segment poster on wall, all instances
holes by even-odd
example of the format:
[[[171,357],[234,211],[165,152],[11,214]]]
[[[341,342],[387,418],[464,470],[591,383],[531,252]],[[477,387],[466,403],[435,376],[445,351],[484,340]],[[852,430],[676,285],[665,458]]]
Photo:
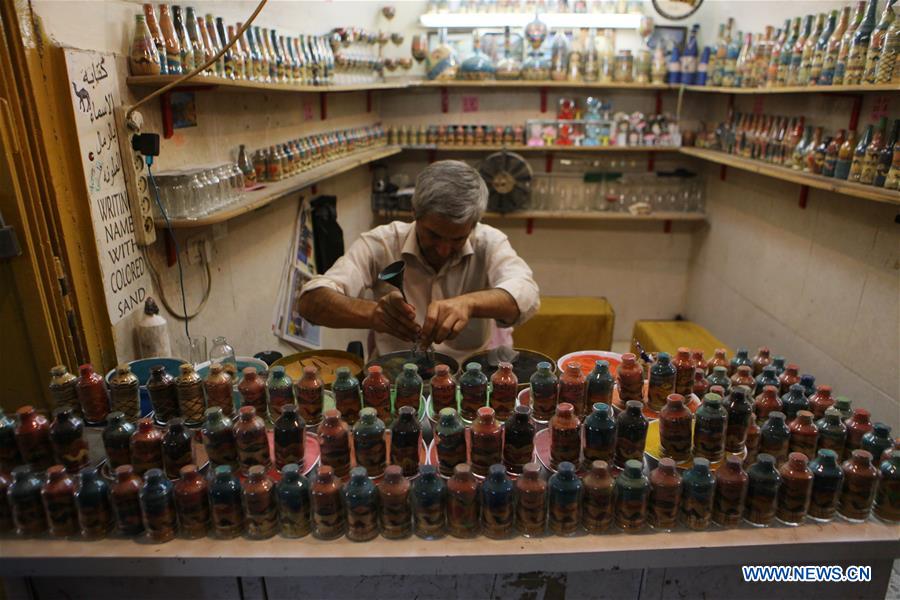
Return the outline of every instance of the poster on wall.
[[[113,110],[122,103],[114,55],[69,49],[65,49],[65,55],[79,147],[90,204],[90,209],[106,301],[111,324],[115,324],[142,307],[151,290],[151,284],[143,253],[135,241],[134,226],[126,189]]]
[[[281,283],[273,324],[273,331],[279,337],[289,343],[311,349],[321,349],[321,328],[306,321],[299,313],[298,307],[300,292],[304,283],[316,273],[311,208],[307,200],[303,199],[300,203],[289,253],[282,272]]]

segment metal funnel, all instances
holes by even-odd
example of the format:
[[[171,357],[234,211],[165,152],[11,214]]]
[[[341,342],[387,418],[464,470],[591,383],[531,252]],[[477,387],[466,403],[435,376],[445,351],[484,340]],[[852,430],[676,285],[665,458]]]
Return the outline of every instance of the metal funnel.
[[[405,302],[407,301],[404,290],[403,284],[405,268],[405,263],[401,260],[390,264],[381,271],[378,276],[378,279],[387,283],[397,288],[400,292]]]

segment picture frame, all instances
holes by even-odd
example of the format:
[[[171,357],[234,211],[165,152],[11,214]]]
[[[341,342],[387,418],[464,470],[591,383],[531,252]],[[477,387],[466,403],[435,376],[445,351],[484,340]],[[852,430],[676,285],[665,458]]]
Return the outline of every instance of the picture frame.
[[[687,37],[687,26],[656,25],[647,43],[651,50],[656,50],[657,44],[662,43],[664,52],[669,53],[673,47],[683,48]]]

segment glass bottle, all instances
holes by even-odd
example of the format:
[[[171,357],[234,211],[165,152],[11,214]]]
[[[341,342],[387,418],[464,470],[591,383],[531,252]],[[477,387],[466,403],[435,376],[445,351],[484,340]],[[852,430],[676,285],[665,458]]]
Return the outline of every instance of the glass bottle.
[[[854,14],[860,21],[854,21],[851,17],[851,6],[846,6],[842,8],[841,13],[834,31],[828,42],[823,61],[822,71],[818,83],[820,85],[829,85],[842,83],[843,74],[841,77],[841,82],[835,81],[836,71],[839,55],[842,45],[842,41],[854,25],[861,21],[864,6],[864,2],[857,2],[857,7]]]
[[[186,363],[180,366],[180,375],[175,381],[179,412],[187,425],[192,427],[198,425],[202,422],[205,406],[202,382],[201,378],[195,371],[193,365]]]
[[[749,479],[747,473],[743,470],[740,457],[732,454],[727,456],[724,463],[717,469],[715,477],[715,489],[712,513],[712,521],[723,527],[735,527],[740,524],[744,509]]]
[[[159,543],[170,541],[175,538],[177,527],[177,520],[173,494],[173,485],[165,476],[161,469],[155,468],[147,471],[139,496],[146,534],[151,541]]]
[[[107,424],[102,433],[103,446],[108,459],[110,469],[114,469],[119,466],[132,463],[130,440],[136,429],[135,425],[127,420],[122,413],[110,413]]]
[[[767,365],[755,379],[753,390],[753,395],[758,395],[761,393],[765,386],[770,385],[778,388],[780,384],[775,366]]]
[[[51,368],[50,373],[51,378],[49,386],[50,394],[54,407],[69,406],[73,407],[78,414],[82,411],[78,399],[76,389],[77,378],[69,372],[64,365],[58,365]]]
[[[552,371],[552,365],[548,362],[540,362],[537,366],[537,370],[531,377],[529,382],[531,403],[535,420],[546,423],[555,413],[558,396],[558,379]]]
[[[753,390],[755,386],[755,380],[752,374],[751,366],[746,365],[740,365],[730,379],[731,387],[735,388],[739,386],[744,386],[751,390]]]
[[[370,480],[365,469],[361,467],[355,467],[350,474],[350,479],[343,489],[343,495],[347,513],[347,535],[348,539],[359,542],[373,539],[379,535],[378,512],[378,493],[374,483]]]
[[[614,460],[617,438],[617,424],[612,415],[611,405],[597,402],[593,406],[593,412],[586,418],[583,426],[584,432],[584,444],[583,451],[584,463],[587,469],[595,461],[600,460],[609,463]]]
[[[614,385],[614,380],[609,370],[609,363],[605,360],[597,360],[592,371],[588,376],[586,382],[586,402],[591,406],[597,403],[611,404]]]
[[[679,394],[671,394],[667,399],[667,404],[659,414],[659,434],[662,453],[676,462],[684,462],[691,458],[693,416],[684,403],[684,397]]]
[[[145,18],[145,24],[148,28],[153,44],[154,48],[157,52],[157,56],[159,60],[160,70],[158,74],[167,75],[166,45],[161,32],[155,13],[154,5],[146,2],[143,6],[143,11]]]
[[[853,410],[852,417],[845,421],[847,432],[844,457],[849,457],[854,449],[861,449],[863,437],[873,429],[870,412],[865,409],[858,408]]]
[[[498,419],[504,421],[510,417],[516,405],[516,399],[518,391],[518,380],[513,370],[512,364],[508,362],[499,362],[497,370],[491,375],[491,391],[489,399],[490,406],[493,408]]]
[[[419,469],[419,476],[412,485],[414,531],[416,535],[424,539],[437,539],[444,536],[446,527],[446,519],[447,489],[445,483],[438,475],[434,465],[422,465]]]
[[[797,72],[795,85],[802,86],[809,84],[811,69],[817,43],[822,34],[825,27],[826,17],[826,13],[819,13],[815,18],[814,24],[803,45],[800,64]]]
[[[728,415],[722,404],[722,399],[720,395],[710,393],[705,396],[701,405],[694,416],[693,447],[693,454],[696,462],[696,457],[701,457],[713,462],[720,462],[724,456],[725,436]]]
[[[845,396],[836,396],[834,407],[840,412],[842,421],[844,422],[848,419],[852,417],[853,411],[851,408],[851,400]]]
[[[776,378],[780,376],[786,369],[785,362],[786,364],[786,357],[778,355],[773,358],[772,366],[776,369]],[[775,385],[781,385],[779,383]]]
[[[8,488],[6,496],[11,512],[16,534],[20,536],[35,536],[39,535],[47,530],[47,521],[41,497],[42,478],[33,472],[30,464],[16,466],[12,471],[12,482]]]
[[[825,411],[825,415],[815,423],[818,433],[817,444],[817,448],[822,449],[828,449],[834,451],[839,458],[844,455],[846,442],[847,428],[841,418],[841,413],[836,407],[831,407]]]
[[[168,374],[164,365],[153,365],[151,369],[151,373],[146,385],[151,404],[156,422],[162,424],[179,415],[178,399],[175,378]]]
[[[726,350],[722,349],[715,349],[714,356],[707,364],[707,374],[710,375],[714,372],[715,367],[720,366],[726,368],[726,376],[727,374],[727,370],[730,363],[726,355]]]
[[[777,466],[780,466],[787,461],[789,450],[790,432],[785,422],[785,414],[779,411],[769,413],[767,421],[762,425],[760,437],[759,452],[769,454],[776,460]]]
[[[251,539],[267,539],[276,534],[278,529],[277,496],[275,485],[267,474],[267,468],[260,465],[255,465],[249,469],[248,477],[243,487],[242,502],[245,517],[247,537]]]
[[[838,454],[828,449],[820,449],[815,459],[809,464],[809,468],[812,473],[812,486],[808,511],[808,516],[813,520],[819,522],[827,522],[832,520],[837,510],[837,506],[842,486],[843,472],[838,461]]]
[[[466,365],[466,370],[460,378],[459,385],[461,393],[460,416],[467,421],[473,421],[479,408],[488,405],[488,379],[482,371],[481,364],[472,362]]]
[[[558,471],[551,476],[548,483],[548,523],[550,531],[556,535],[569,536],[576,534],[580,528],[581,500],[583,486],[581,481],[576,474],[575,464],[564,460],[559,465]]]
[[[772,412],[781,411],[783,407],[783,400],[777,396],[777,389],[773,386],[767,386],[763,388],[762,393],[756,397],[753,406],[753,410],[756,417],[756,422],[760,425],[764,423]],[[793,385],[798,387],[798,383]]]
[[[79,527],[74,499],[75,489],[75,482],[62,465],[53,465],[47,471],[47,479],[40,491],[40,496],[47,519],[50,536],[64,538],[79,534]],[[6,499],[5,494],[1,499],[6,506]]]
[[[879,159],[884,146],[884,138],[887,119],[881,118],[870,143],[865,150],[865,154],[862,159],[858,182],[871,186],[874,182]],[[851,165],[851,175],[853,173]]]
[[[242,372],[244,376],[237,387],[238,391],[241,396],[241,406],[252,406],[259,415],[265,415],[268,409],[267,396],[267,383],[261,379],[255,367],[245,367]]]
[[[900,520],[900,450],[895,450],[880,464],[880,479],[874,503],[874,514],[878,519],[891,524],[897,524]]]
[[[587,411],[585,404],[586,380],[578,362],[570,362],[565,365],[565,370],[559,379],[559,390],[558,399],[559,403],[568,403],[572,405],[577,417],[584,417]]]
[[[661,458],[657,467],[651,471],[649,476],[650,488],[648,503],[648,524],[655,529],[665,531],[671,531],[676,526],[681,498],[682,479],[677,470],[673,458]]]
[[[109,412],[109,401],[105,382],[100,374],[95,372],[92,365],[84,364],[79,367],[79,377],[76,383],[76,393],[83,412],[86,425],[99,425],[104,423]]]
[[[165,46],[166,73],[170,75],[186,73],[190,68],[186,69],[182,61],[182,55],[180,43],[169,10],[169,6],[165,4],[159,5],[160,15],[160,26]]]
[[[388,539],[401,539],[409,537],[412,533],[412,512],[410,496],[410,482],[402,475],[402,469],[397,465],[391,465],[384,470],[384,479],[378,484],[379,502],[379,522],[382,536]]]
[[[797,417],[789,424],[790,436],[790,452],[803,453],[810,461],[814,458],[816,453],[818,437],[818,431],[813,419],[813,415],[811,411],[802,410],[797,413]]]
[[[384,473],[387,459],[387,449],[385,439],[385,425],[378,417],[375,408],[367,407],[360,411],[359,419],[352,429],[353,442],[355,452],[356,464],[365,468],[369,477],[378,477]]]
[[[616,380],[618,385],[619,399],[622,405],[631,400],[643,401],[643,372],[641,368],[637,363],[636,355],[630,353],[626,353],[622,355],[622,362],[617,369],[616,374]]]
[[[360,383],[352,374],[348,367],[338,367],[335,371],[336,379],[332,385],[332,390],[335,397],[335,406],[341,413],[345,420],[349,425],[354,426],[360,417],[361,403],[361,396]]]
[[[212,468],[225,464],[236,470],[238,462],[237,448],[231,419],[227,418],[219,407],[211,407],[205,411],[205,419],[201,428],[201,433],[203,444]]]
[[[178,523],[181,535],[189,539],[194,539],[206,537],[210,522],[209,487],[206,478],[198,472],[195,465],[190,464],[180,468],[180,478],[174,483],[173,494]]]
[[[809,409],[813,414],[815,419],[820,419],[825,415],[825,411],[834,404],[834,400],[832,396],[832,390],[831,386],[821,385],[817,387],[816,393],[809,398]]]
[[[601,533],[607,530],[612,522],[617,506],[615,498],[616,483],[606,462],[602,460],[592,462],[589,473],[583,478],[583,499],[582,524],[589,533]]]
[[[554,36],[551,45],[551,53],[550,76],[551,80],[556,81],[562,81],[566,80],[568,69],[569,45],[566,35],[563,31],[558,31]]]
[[[550,467],[555,470],[563,462],[579,463],[581,456],[581,423],[576,414],[573,406],[567,402],[562,402],[557,406],[557,410],[549,425],[551,435],[550,450]]]
[[[803,50],[807,39],[812,35],[813,19],[813,15],[806,15],[803,20],[803,24],[800,30],[798,36],[795,40],[790,53],[790,60],[785,85],[790,86],[799,85],[798,78],[799,73],[802,62]]]
[[[709,383],[710,389],[714,386],[721,386],[726,393],[730,390],[731,384],[731,380],[728,376],[726,367],[718,365],[713,368],[713,369],[711,374],[707,377],[707,382]]]
[[[177,417],[167,423],[161,444],[164,472],[168,478],[173,480],[179,477],[180,470],[184,466],[192,463],[192,434],[185,426],[184,419]]]
[[[207,24],[206,18],[198,15],[196,18],[198,32],[204,48],[204,62],[211,59],[219,50],[214,40],[215,36],[210,36],[210,28]],[[224,72],[223,62],[221,58],[208,67],[205,73],[210,76],[222,76]]]
[[[214,536],[220,539],[232,539],[242,534],[244,527],[244,515],[242,503],[242,490],[238,478],[234,475],[230,466],[226,465],[220,465],[215,468],[214,476],[209,489],[210,509]]]
[[[787,393],[791,385],[800,382],[799,368],[796,364],[790,363],[786,367],[783,373],[779,374],[779,387],[778,394],[781,395]]]
[[[415,409],[409,406],[402,406],[399,411],[397,420],[390,427],[390,463],[400,465],[404,475],[409,477],[414,476],[419,466],[421,439],[421,430],[417,420]]]
[[[876,16],[877,0],[868,0],[865,13],[860,24],[854,33],[847,57],[845,71],[842,83],[846,85],[857,85],[864,82],[866,63],[866,56],[876,25]]]
[[[658,411],[662,410],[666,403],[667,397],[675,392],[677,369],[671,362],[670,355],[665,352],[661,352],[657,355],[657,359],[650,370],[648,392],[648,406],[651,410]]]
[[[629,401],[626,405],[626,410],[619,414],[616,423],[617,427],[615,453],[615,465],[624,468],[628,460],[642,461],[645,445],[648,426],[648,422],[642,413],[643,404],[638,401]]]
[[[625,465],[624,471],[619,475],[615,482],[614,517],[617,526],[623,530],[630,533],[638,531],[643,528],[646,521],[647,508],[650,486],[648,478],[642,474],[642,463],[638,460],[628,460]]]
[[[238,463],[242,472],[246,475],[251,467],[258,465],[269,468],[271,464],[269,445],[264,421],[256,413],[255,409],[251,406],[242,406],[239,412],[233,428],[235,442],[237,449]],[[323,449],[322,456],[324,460],[325,454]]]
[[[514,504],[514,486],[511,480],[507,477],[505,469],[502,464],[493,464],[490,468],[481,489],[482,522],[482,529],[485,536],[495,539],[501,539],[509,537],[513,531],[515,509]]]
[[[383,373],[381,366],[377,365],[368,366],[367,376],[362,383],[363,404],[367,407],[371,407],[375,409],[379,418],[386,424],[391,423],[391,385],[389,380]]]
[[[14,420],[6,416],[1,406],[0,409],[0,472],[10,473],[14,467],[23,463],[16,440],[15,433],[16,424]]]
[[[863,135],[855,146],[847,175],[847,180],[853,182],[860,182],[863,165],[866,155],[866,150],[872,142],[874,128],[870,123],[867,127]]]
[[[847,137],[840,146],[838,152],[834,175],[836,179],[848,180],[854,154],[854,150],[857,144],[857,135],[855,131],[850,131]]]
[[[478,535],[481,526],[480,519],[479,501],[480,490],[471,466],[461,462],[453,468],[453,475],[447,482],[447,532],[455,538],[472,538]]]
[[[233,381],[231,377],[224,369],[221,363],[215,362],[210,365],[208,378],[202,382],[206,395],[208,406],[221,408],[224,414],[229,417],[233,416],[234,409],[234,405],[232,397]]]
[[[281,479],[276,485],[276,495],[278,503],[279,522],[282,535],[287,538],[299,538],[309,534],[311,530],[310,517],[310,485],[307,479],[301,473],[301,466],[296,463],[289,463],[281,471]]]
[[[790,453],[789,459],[779,470],[782,482],[778,492],[778,504],[776,512],[776,519],[784,525],[796,526],[802,523],[806,515],[810,501],[813,482],[813,474],[808,465],[809,458],[804,454],[797,452]]]
[[[115,481],[110,487],[110,502],[117,531],[122,535],[133,536],[141,534],[144,530],[139,496],[143,481],[134,471],[132,465],[124,464],[115,468]]]
[[[727,421],[725,435],[725,452],[742,453],[745,448],[745,442],[750,425],[754,418],[752,405],[745,388],[740,387],[732,390],[725,403],[725,407],[727,414]]]
[[[900,83],[900,67],[898,67],[896,58],[900,47],[900,21],[897,17],[899,10],[895,9],[893,21],[888,28],[876,69],[874,82],[881,85],[892,83]]]
[[[214,52],[208,44],[208,35],[206,38],[201,31],[201,26],[205,29],[205,25],[202,25],[203,21],[201,16],[199,19],[192,7],[186,7],[186,26],[188,31],[188,35],[193,49],[195,60],[195,66],[198,67],[210,60],[214,56]],[[214,74],[214,67],[210,66],[201,74],[206,75],[210,75]]]
[[[876,422],[873,426],[872,430],[866,433],[862,439],[861,448],[869,452],[874,457],[881,457],[886,450],[893,448],[893,441],[891,437],[891,428],[887,424],[880,422]]]
[[[396,396],[393,409],[397,411],[404,406],[408,406],[418,411],[419,410],[423,384],[422,378],[418,375],[418,366],[412,363],[405,363],[395,382]]]
[[[833,10],[828,16],[824,27],[816,40],[808,73],[808,79],[802,83],[810,85],[817,85],[822,75],[826,55],[829,41],[832,37],[837,27],[838,15],[838,10]],[[849,7],[845,7],[847,16],[849,19]]]
[[[689,348],[685,347],[679,347],[674,360],[672,360],[671,365],[675,370],[675,375],[674,392],[685,397],[689,396],[692,391],[695,370],[694,361],[692,361]],[[652,378],[652,369],[651,371],[651,380]]]
[[[71,473],[76,473],[89,464],[89,460],[87,443],[84,438],[84,423],[75,413],[74,407],[63,406],[55,410],[54,419],[50,425],[49,435],[55,461],[63,466]]]
[[[750,424],[747,431],[747,435],[745,441],[745,446],[747,453],[743,463],[745,468],[746,468],[755,463],[759,449],[761,434],[761,429],[755,420],[751,419]]]
[[[885,187],[895,153],[900,153],[900,119],[895,119],[891,133],[887,143],[883,145],[875,168],[875,175],[872,184],[878,187]],[[897,46],[900,47],[900,35],[898,35],[898,41]]]
[[[781,484],[781,477],[776,467],[775,459],[771,454],[762,453],[758,455],[756,463],[748,471],[748,486],[744,516],[744,520],[749,524],[756,527],[768,527],[775,518],[778,490]]]
[[[193,70],[195,66],[193,50],[184,23],[181,6],[176,5],[171,6],[175,34],[178,40],[179,48],[179,61],[183,72],[187,73]]]
[[[430,383],[431,393],[431,409],[434,414],[440,413],[445,408],[449,408],[458,409],[457,398],[457,388],[456,381],[450,373],[449,366],[443,364],[435,365],[435,371]]]
[[[871,511],[877,489],[879,477],[879,471],[872,463],[872,455],[864,450],[858,449],[852,451],[850,458],[843,463],[842,468],[844,477],[841,492],[838,503],[838,513],[847,521],[857,523],[867,520]]]
[[[708,392],[710,387],[703,369],[697,368],[694,372],[692,382],[691,393],[692,393],[699,398],[702,398]]]
[[[692,467],[684,473],[682,482],[681,517],[687,527],[693,530],[703,530],[708,528],[712,517],[715,494],[716,479],[710,469],[710,462],[701,456],[694,459]]]
[[[162,469],[163,465],[162,445],[163,437],[163,432],[155,427],[151,419],[145,418],[138,421],[137,429],[130,439],[130,446],[131,462],[136,473],[141,476],[151,469]]]
[[[281,470],[287,465],[294,463],[300,465],[304,465],[305,449],[305,420],[298,414],[297,408],[290,404],[283,407],[281,415],[274,424],[273,428],[274,456],[276,469]]]
[[[329,466],[333,469],[335,477],[344,478],[349,473],[351,466],[350,443],[350,428],[341,418],[340,412],[335,409],[330,409],[325,412],[325,417],[319,425],[317,430],[321,452],[321,464]]]
[[[312,529],[313,535],[317,538],[325,540],[340,538],[346,532],[346,513],[342,502],[341,481],[336,475],[332,467],[323,464],[318,470],[312,484],[310,493],[311,501]]]
[[[309,426],[316,426],[322,421],[325,387],[316,367],[311,365],[304,367],[302,377],[293,385],[299,414]],[[270,418],[274,420],[280,415],[281,408],[288,403],[293,403],[292,399],[288,400],[287,395],[279,396],[285,399],[284,403],[274,400],[272,391],[274,383],[270,381]],[[277,367],[272,371],[275,378],[275,371]],[[274,407],[274,415],[272,410]]]

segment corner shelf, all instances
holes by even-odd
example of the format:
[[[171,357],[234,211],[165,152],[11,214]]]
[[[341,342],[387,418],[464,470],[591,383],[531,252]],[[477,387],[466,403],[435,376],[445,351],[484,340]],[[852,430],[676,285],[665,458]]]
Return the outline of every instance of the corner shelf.
[[[681,85],[686,90],[692,92],[698,92],[745,95],[763,94],[834,93],[860,93],[869,92],[873,93],[884,92],[900,92],[900,85],[894,84],[861,84],[857,85],[801,86],[793,86],[754,88],[745,88],[714,86]]]
[[[414,83],[412,87],[430,88],[434,87],[441,88],[566,88],[571,89],[648,90],[662,91],[676,89],[667,84],[613,82],[609,83],[560,81],[546,80],[500,80],[491,79],[487,80],[425,80]]]
[[[599,153],[650,152],[654,153],[669,152],[678,152],[680,147],[674,146],[667,147],[663,146],[579,146],[557,145],[531,146],[522,144],[498,145],[464,145],[442,144],[426,144],[422,145],[405,145],[401,147],[405,151],[431,151],[454,152],[488,152],[493,151],[498,152],[504,150],[516,152],[564,152]]]
[[[178,85],[174,89],[184,88],[195,89],[219,89],[230,92],[257,91],[289,92],[302,93],[350,92],[397,89],[405,89],[411,84],[407,80],[351,84],[327,85],[320,86],[285,83],[276,83],[229,79],[216,76],[207,76],[199,75],[184,83]],[[125,80],[130,87],[155,89],[165,86],[180,77],[176,75],[160,75],[158,76],[130,76]]]
[[[894,191],[876,187],[794,170],[780,166],[768,164],[757,160],[734,156],[720,151],[696,148],[683,147],[680,151],[681,154],[724,165],[813,188],[825,190],[867,200],[900,205],[900,191]]]
[[[202,227],[221,223],[263,207],[281,198],[322,181],[366,164],[400,153],[401,149],[396,146],[381,146],[362,151],[328,162],[278,182],[265,183],[263,188],[245,193],[245,199],[239,204],[226,207],[214,213],[193,219],[183,218],[169,219],[173,229]],[[166,228],[166,222],[159,218],[156,222],[157,228]]]
[[[635,215],[628,213],[597,211],[558,211],[527,210],[507,213],[488,212],[484,213],[483,218],[489,220],[522,220],[537,219],[591,221],[680,221],[697,222],[706,221],[706,215],[702,213],[680,212],[659,212],[646,215]],[[380,210],[375,213],[380,218],[410,218],[414,215],[411,211],[392,211]]]

